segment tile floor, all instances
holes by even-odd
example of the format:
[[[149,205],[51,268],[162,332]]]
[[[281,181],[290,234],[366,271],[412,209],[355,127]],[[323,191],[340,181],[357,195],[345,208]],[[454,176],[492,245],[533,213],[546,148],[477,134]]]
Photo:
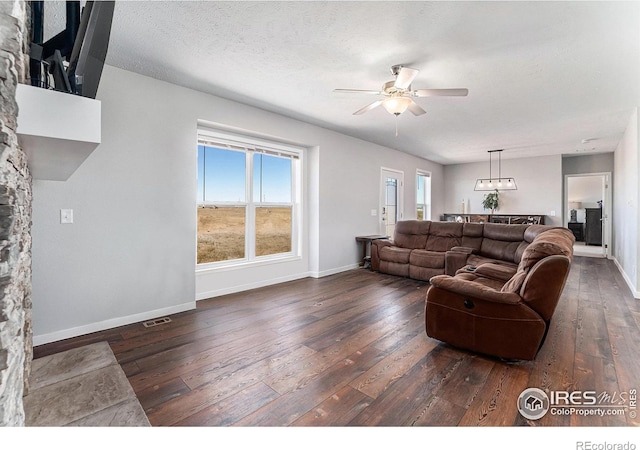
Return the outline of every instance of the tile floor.
[[[107,342],[100,342],[33,360],[30,390],[28,395],[24,397],[25,421],[27,426],[151,426],[132,388],[109,346]]]
[[[574,255],[577,256],[595,257],[602,258],[604,257],[603,250],[602,246],[587,245],[583,242],[575,242],[574,245]]]

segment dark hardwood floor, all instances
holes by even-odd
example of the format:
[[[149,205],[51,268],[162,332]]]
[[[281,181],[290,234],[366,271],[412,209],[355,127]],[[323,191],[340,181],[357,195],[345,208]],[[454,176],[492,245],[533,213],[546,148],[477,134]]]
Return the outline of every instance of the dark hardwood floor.
[[[622,416],[546,415],[538,421],[525,420],[516,409],[517,396],[527,387],[555,390],[592,390],[614,394],[640,387],[640,301],[634,299],[613,263],[604,259],[575,257],[565,289],[554,316],[546,342],[534,362],[505,362],[454,348],[427,337],[424,330],[424,301],[428,284],[359,269],[319,279],[305,279],[198,302],[196,310],[171,316],[173,322],[149,328],[136,324],[37,347],[33,351],[37,357],[107,339],[153,425],[160,426],[377,426],[451,426],[548,425],[623,426],[640,424],[629,412]]]

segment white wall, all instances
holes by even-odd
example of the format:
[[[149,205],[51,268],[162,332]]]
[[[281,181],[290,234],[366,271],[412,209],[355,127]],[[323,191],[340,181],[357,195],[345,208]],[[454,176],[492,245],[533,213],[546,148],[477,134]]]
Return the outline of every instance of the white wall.
[[[415,172],[420,169],[432,172],[434,218],[444,211],[441,198],[444,187],[442,165],[259,109],[173,85],[106,65],[98,94],[103,106],[103,142],[67,182],[34,181],[33,218],[33,317],[36,344],[158,316],[193,307],[196,299],[306,276],[320,276],[355,267],[360,255],[354,236],[378,232],[378,217],[371,217],[370,210],[378,209],[380,166],[405,170],[405,218],[415,217]],[[304,257],[295,261],[246,269],[203,272],[195,276],[196,190],[196,131],[198,119],[225,127],[306,147]],[[74,208],[75,224],[59,225],[60,208]]]
[[[347,139],[334,133],[330,141],[320,147],[320,236],[321,248],[319,265],[321,275],[336,269],[357,263],[358,248],[354,236],[380,233],[379,221],[380,181],[380,173],[381,167],[396,169],[404,172],[404,219],[416,219],[416,169],[432,172],[432,217],[438,217],[443,211],[442,201],[444,188],[442,166],[401,152],[390,152],[385,148],[362,141]],[[371,216],[371,209],[378,209],[378,217]]]
[[[614,155],[613,151],[608,153],[592,154],[573,156],[563,156],[562,163],[562,167],[563,175],[572,174],[584,174],[593,173],[614,172]]]
[[[514,177],[517,184],[518,190],[500,192],[500,207],[497,213],[506,214],[534,214],[545,215],[545,224],[562,226],[562,177],[562,157],[558,155],[540,157],[516,159],[502,159],[502,177]],[[489,213],[482,208],[481,203],[486,192],[474,191],[476,179],[489,176],[488,153],[487,162],[450,165],[444,167],[445,189],[445,213],[460,213],[463,198],[467,206],[466,213]],[[494,176],[496,176],[497,165],[494,160]],[[551,216],[551,212],[555,212],[555,216]]]
[[[636,298],[640,298],[640,294],[638,262],[640,258],[640,252],[638,239],[640,219],[639,203],[640,197],[640,188],[638,180],[640,176],[639,156],[640,152],[638,137],[640,125],[637,107],[630,119],[623,137],[616,149],[614,156],[614,166],[615,174],[613,195],[614,217],[614,233],[613,254],[616,262],[624,277]]]

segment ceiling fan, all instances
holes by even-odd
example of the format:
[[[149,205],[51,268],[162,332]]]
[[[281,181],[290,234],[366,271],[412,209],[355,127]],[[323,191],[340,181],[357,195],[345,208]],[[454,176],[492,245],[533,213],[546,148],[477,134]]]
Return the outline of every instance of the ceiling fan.
[[[384,83],[381,90],[334,89],[334,92],[343,93],[358,93],[380,95],[384,97],[364,107],[353,113],[355,115],[361,115],[381,105],[390,113],[397,117],[408,109],[416,116],[423,115],[426,111],[411,99],[414,98],[436,96],[468,96],[468,89],[464,88],[452,89],[423,89],[411,90],[411,84],[419,72],[419,70],[398,65],[391,66],[391,71],[396,80]]]

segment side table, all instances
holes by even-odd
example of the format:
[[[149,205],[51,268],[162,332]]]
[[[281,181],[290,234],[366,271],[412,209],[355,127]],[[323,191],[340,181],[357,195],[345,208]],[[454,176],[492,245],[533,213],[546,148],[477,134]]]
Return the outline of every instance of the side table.
[[[567,227],[571,230],[574,235],[575,239],[577,242],[586,240],[584,238],[584,224],[581,222],[569,222]]]
[[[358,243],[362,243],[362,260],[360,264],[363,268],[370,268],[370,257],[367,256],[372,241],[379,239],[385,239],[389,237],[385,235],[368,235],[366,236],[358,236],[355,238]]]

